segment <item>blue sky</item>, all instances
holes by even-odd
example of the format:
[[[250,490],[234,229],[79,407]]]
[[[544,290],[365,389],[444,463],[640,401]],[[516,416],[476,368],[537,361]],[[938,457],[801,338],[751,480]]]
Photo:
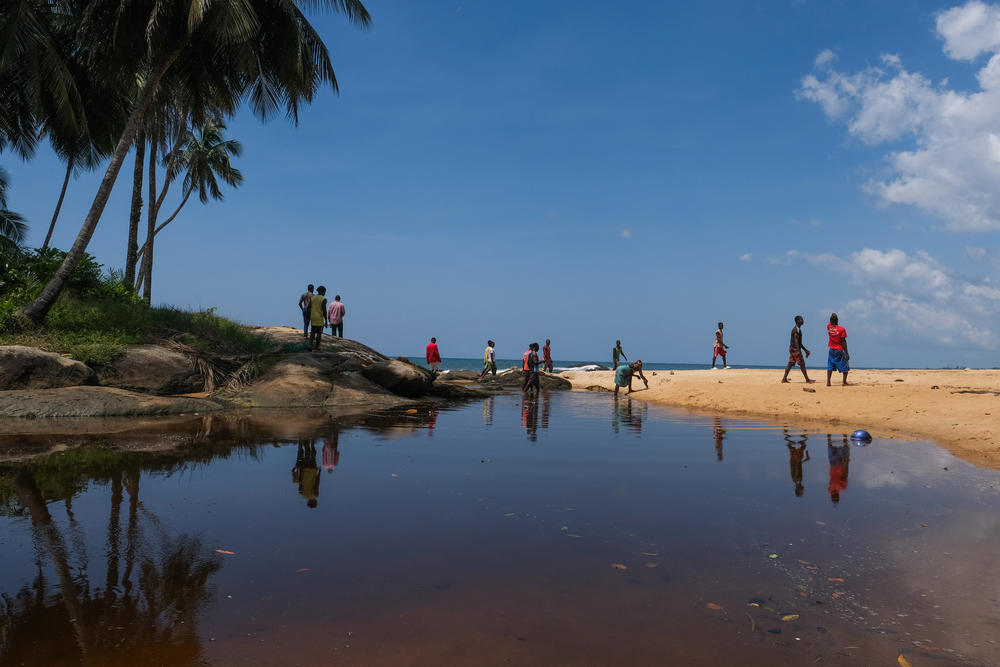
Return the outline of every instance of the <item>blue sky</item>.
[[[840,312],[856,366],[998,366],[1000,357],[1000,6],[883,0],[612,4],[584,1],[411,3],[400,0],[368,0],[373,30],[360,32],[337,16],[313,16],[333,55],[342,94],[322,93],[296,126],[281,119],[263,125],[246,113],[232,120],[227,134],[244,142],[244,186],[205,207],[193,201],[157,239],[154,302],[210,308],[250,324],[297,324],[295,301],[307,282],[324,284],[347,304],[346,334],[390,354],[418,354],[432,334],[446,356],[477,356],[488,336],[497,341],[499,356],[517,356],[529,341],[551,338],[559,359],[603,359],[617,337],[632,356],[663,362],[709,362],[715,322],[725,320],[732,364],[783,364],[793,315],[804,315],[807,346],[823,351],[828,313]],[[28,164],[0,154],[11,177],[10,204],[32,222],[29,244],[41,244],[63,173],[54,156],[44,151]],[[109,268],[123,264],[129,198],[131,157],[89,249]],[[54,241],[69,247],[97,187],[97,173],[72,181]]]

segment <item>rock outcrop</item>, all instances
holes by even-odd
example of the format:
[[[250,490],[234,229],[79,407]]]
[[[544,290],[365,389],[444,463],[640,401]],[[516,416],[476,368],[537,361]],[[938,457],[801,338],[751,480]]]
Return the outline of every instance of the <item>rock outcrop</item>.
[[[1,346],[0,351],[0,390],[35,389],[44,389],[97,384],[97,376],[93,370],[81,362],[35,348],[23,346]]]
[[[0,392],[0,418],[12,418],[16,417],[32,419],[63,417],[122,416],[150,416],[214,411],[223,408],[222,404],[211,400],[195,398],[153,396],[110,387],[79,386],[42,390],[17,390]]]
[[[195,360],[182,353],[161,346],[151,345],[142,345],[129,348],[109,364],[98,369],[97,376],[101,385],[157,394],[177,394],[202,391],[204,381],[198,370]]]
[[[366,378],[392,392],[404,396],[415,397],[427,394],[434,380],[433,374],[429,371],[413,364],[393,359],[387,359],[367,366],[361,370],[361,374]]]

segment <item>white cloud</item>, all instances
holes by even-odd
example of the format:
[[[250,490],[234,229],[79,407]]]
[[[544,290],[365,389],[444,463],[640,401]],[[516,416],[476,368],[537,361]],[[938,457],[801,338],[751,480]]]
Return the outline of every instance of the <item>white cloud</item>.
[[[813,65],[817,68],[822,68],[830,65],[836,61],[837,57],[835,53],[829,49],[827,49],[820,52],[816,57]]]
[[[986,349],[997,349],[1000,330],[1000,290],[988,278],[975,280],[960,277],[925,252],[907,253],[898,249],[881,250],[864,248],[844,258],[830,254],[811,254],[793,250],[785,254],[791,260],[800,258],[819,268],[847,276],[849,282],[862,290],[862,296],[849,302],[839,311],[843,320],[855,320],[882,337],[901,331],[912,337],[946,345],[966,345]]]
[[[850,134],[868,145],[908,142],[912,145],[885,154],[891,174],[868,182],[865,189],[886,203],[913,205],[941,218],[951,231],[1000,231],[1000,6],[974,2],[942,12],[937,19],[938,34],[944,41],[944,52],[954,59],[971,60],[983,53],[993,54],[977,73],[980,90],[967,93],[949,89],[947,81],[935,85],[922,74],[907,71],[899,55],[883,53],[878,64],[853,73],[837,71],[825,50],[817,58],[817,71],[803,78],[797,95],[819,105],[830,118],[845,123]]]
[[[632,237],[632,232],[627,228],[625,228],[620,231],[620,234],[621,238],[626,239],[631,239]]]
[[[748,262],[752,259],[752,255],[751,253],[747,253],[740,256],[739,260],[744,262]]]

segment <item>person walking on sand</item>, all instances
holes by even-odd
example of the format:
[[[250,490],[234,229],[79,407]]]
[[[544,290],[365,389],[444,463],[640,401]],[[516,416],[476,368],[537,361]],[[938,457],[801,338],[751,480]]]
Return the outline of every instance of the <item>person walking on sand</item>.
[[[496,374],[495,345],[493,340],[489,340],[484,352],[484,367],[478,379],[481,381],[490,371],[495,378]]]
[[[303,317],[303,331],[304,337],[308,338],[310,333],[311,313],[311,306],[314,289],[314,284],[309,284],[306,291],[300,297],[298,304]]]
[[[550,339],[546,339],[545,345],[542,349],[542,354],[543,370],[548,373],[553,373],[553,362],[551,354],[551,343]]]
[[[540,362],[538,354],[539,346],[538,342],[532,342],[525,353],[523,359],[524,363],[523,367],[526,372],[525,379],[522,387],[522,391],[539,391],[540,383],[538,369]]]
[[[849,361],[850,357],[846,340],[847,336],[845,328],[839,325],[839,319],[837,313],[832,313],[827,329],[829,337],[828,347],[827,386],[831,386],[831,378],[834,370],[840,371],[843,378],[843,386],[848,386]]]
[[[616,370],[620,364],[620,361],[623,360],[627,361],[627,357],[623,351],[620,340],[616,340],[615,348],[613,348],[612,355],[613,359],[612,364],[612,370]]]
[[[334,301],[329,306],[327,313],[328,324],[331,329],[331,336],[343,337],[343,318],[346,313],[346,309],[341,300],[341,295],[336,295]]]
[[[438,373],[441,358],[435,337],[431,337],[431,342],[426,347],[426,353],[425,351],[426,360],[432,373]]]
[[[620,387],[628,387],[628,394],[633,392],[631,384],[634,375],[639,374],[641,378],[642,361],[638,360],[630,364],[621,364],[616,368],[614,380],[615,384],[614,392],[617,396]],[[646,385],[648,389],[648,383],[642,378]]]
[[[722,359],[723,368],[729,368],[726,359],[726,351],[730,347],[724,343],[723,336],[723,330],[724,326],[723,322],[718,322],[718,328],[714,335],[713,352],[713,356],[711,368],[715,369],[716,360],[720,355]]]
[[[807,383],[814,383],[814,380],[809,379],[802,353],[804,350],[806,359],[810,356],[810,351],[803,345],[801,328],[804,323],[804,319],[800,315],[796,315],[794,319],[795,325],[791,331],[789,347],[789,359],[781,383],[789,383],[788,376],[791,369],[797,364],[801,367],[802,373]]]
[[[323,330],[327,325],[326,315],[327,309],[327,299],[325,298],[326,290],[325,286],[319,286],[316,291],[318,292],[312,296],[310,309],[311,335],[309,341],[309,348],[319,351]]]

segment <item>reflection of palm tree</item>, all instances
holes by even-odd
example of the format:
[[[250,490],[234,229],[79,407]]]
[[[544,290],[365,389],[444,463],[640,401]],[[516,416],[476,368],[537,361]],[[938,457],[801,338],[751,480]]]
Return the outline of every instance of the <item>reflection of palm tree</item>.
[[[199,539],[186,534],[172,537],[152,514],[143,514],[154,526],[153,539],[146,539],[140,522],[139,469],[127,471],[123,485],[120,471],[111,476],[111,507],[108,525],[107,569],[103,591],[90,591],[86,565],[74,576],[69,549],[47,506],[42,492],[32,473],[22,470],[12,482],[18,503],[29,513],[38,545],[53,563],[59,582],[58,594],[51,593],[41,563],[38,577],[13,598],[5,594],[0,626],[0,636],[4,637],[5,661],[45,663],[56,656],[65,661],[67,654],[78,654],[81,662],[92,664],[121,663],[123,654],[136,664],[158,661],[151,653],[169,646],[172,660],[177,664],[203,664],[197,630],[197,611],[209,601],[208,578],[222,566],[215,554],[206,554]],[[130,495],[124,574],[118,578],[121,555],[120,514],[124,488]],[[138,560],[137,591],[129,578]],[[58,631],[68,622],[73,632]],[[76,649],[65,644],[71,637]]]

